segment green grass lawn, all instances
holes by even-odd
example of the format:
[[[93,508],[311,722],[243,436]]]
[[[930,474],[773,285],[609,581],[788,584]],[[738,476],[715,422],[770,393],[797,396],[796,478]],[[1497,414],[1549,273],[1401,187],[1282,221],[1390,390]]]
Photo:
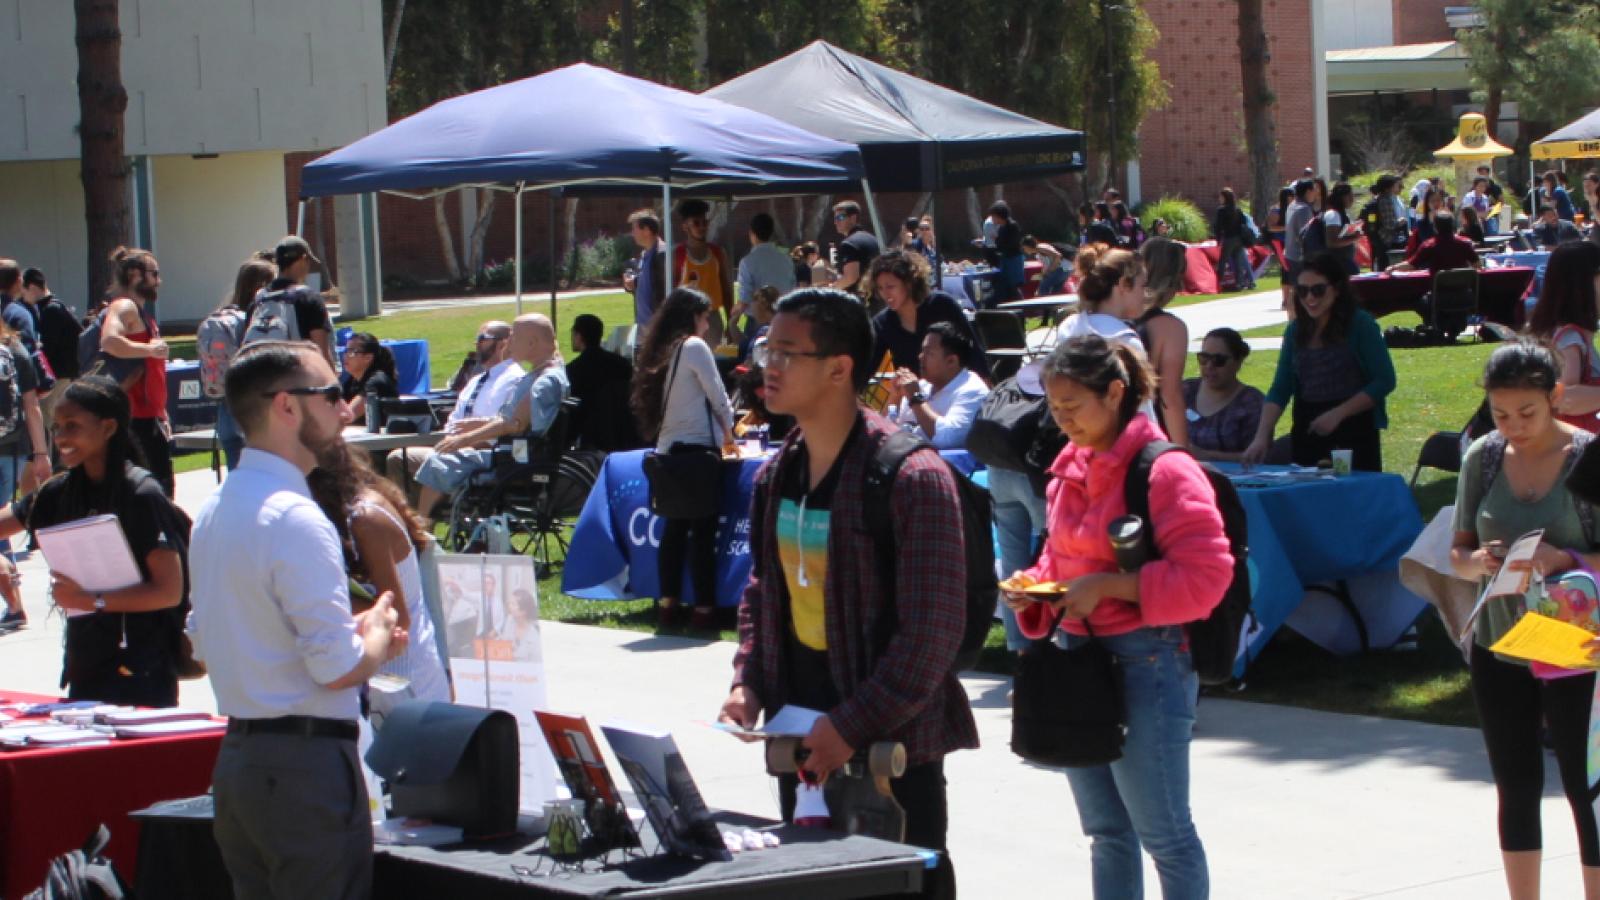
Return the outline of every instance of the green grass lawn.
[[[1220,299],[1227,299],[1246,295],[1248,293],[1258,293],[1264,291],[1274,291],[1279,290],[1281,283],[1281,275],[1275,274],[1258,279],[1256,289],[1250,292],[1231,292],[1207,294],[1179,295],[1168,304],[1168,308],[1180,307]]]
[[[1253,664],[1246,689],[1229,695],[1240,699],[1460,725],[1475,725],[1465,667],[1431,612],[1423,617],[1417,647],[1339,660],[1284,629]],[[1493,344],[1461,344],[1457,346],[1392,350],[1399,386],[1388,402],[1390,425],[1383,441],[1385,469],[1408,479],[1423,441],[1435,430],[1458,430],[1472,415],[1482,396],[1476,384]],[[455,370],[482,321],[514,317],[512,304],[423,311],[401,309],[382,318],[351,324],[381,337],[429,339],[434,385],[443,384]],[[620,602],[582,600],[561,594],[559,573],[541,581],[543,616],[552,620],[653,632],[655,621],[651,600]],[[559,302],[559,320],[563,351],[570,356],[570,322],[580,312],[593,312],[609,324],[629,320],[632,299],[621,293]],[[1420,477],[1415,495],[1425,521],[1454,498],[1455,476],[1430,470]],[[1240,374],[1243,380],[1264,390],[1271,382],[1279,352],[1255,351]],[[1009,672],[1011,663],[998,625],[991,633],[981,665],[989,671]],[[209,454],[191,454],[179,460],[180,472],[209,466]],[[1382,325],[1415,324],[1415,315],[1399,314],[1384,319]],[[524,303],[525,311],[547,312],[548,300]],[[1186,377],[1198,374],[1191,354]],[[1280,423],[1280,433],[1288,433],[1288,416]],[[720,637],[732,640],[733,632],[724,629]],[[1263,278],[1262,289],[1276,285]]]

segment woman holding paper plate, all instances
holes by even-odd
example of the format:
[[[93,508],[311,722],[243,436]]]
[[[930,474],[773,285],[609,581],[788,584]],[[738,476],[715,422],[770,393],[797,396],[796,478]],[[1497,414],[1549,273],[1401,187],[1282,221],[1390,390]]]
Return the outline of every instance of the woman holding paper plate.
[[[1600,554],[1572,549],[1593,547],[1595,509],[1569,493],[1565,478],[1592,435],[1555,418],[1563,391],[1557,357],[1547,348],[1523,341],[1501,345],[1487,360],[1483,382],[1496,429],[1473,443],[1463,460],[1456,498],[1452,563],[1459,577],[1487,582],[1499,571],[1508,548],[1527,532],[1544,529],[1533,558],[1506,564],[1515,568],[1537,568],[1550,581],[1571,570],[1588,571],[1600,563]],[[1474,622],[1470,655],[1471,682],[1499,800],[1499,838],[1509,895],[1514,900],[1539,897],[1541,842],[1540,809],[1544,779],[1540,724],[1548,728],[1562,782],[1577,825],[1585,899],[1600,900],[1600,835],[1588,789],[1586,749],[1595,674],[1537,668],[1490,651],[1537,598],[1530,593],[1486,600]]]
[[[48,480],[34,493],[0,509],[0,536],[9,537],[26,529],[36,534],[43,529],[99,515],[115,515],[137,568],[137,582],[117,590],[89,591],[67,575],[72,559],[50,559],[49,544],[42,544],[52,571],[52,598],[67,613],[63,681],[70,699],[167,708],[177,703],[177,665],[183,622],[179,607],[185,585],[181,549],[187,546],[188,522],[165,495],[156,479],[137,464],[143,460],[130,430],[130,401],[116,382],[95,376],[71,383],[53,411],[53,429],[64,472]]]

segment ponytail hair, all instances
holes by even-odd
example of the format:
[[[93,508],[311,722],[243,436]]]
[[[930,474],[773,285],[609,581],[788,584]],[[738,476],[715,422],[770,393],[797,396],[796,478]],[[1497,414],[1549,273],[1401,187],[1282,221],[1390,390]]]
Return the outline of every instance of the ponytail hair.
[[[1101,249],[1101,245],[1091,245],[1079,250],[1079,266],[1080,278],[1078,292],[1080,300],[1088,305],[1090,313],[1111,298],[1113,290],[1122,282],[1135,280],[1143,269],[1143,262],[1137,254],[1123,249]],[[1087,260],[1082,259],[1085,253],[1090,254]]]
[[[1140,405],[1155,395],[1157,378],[1148,360],[1140,350],[1121,342],[1109,342],[1096,333],[1073,337],[1060,343],[1047,359],[1044,366],[1044,378],[1063,377],[1080,384],[1102,398],[1114,381],[1124,383],[1124,395],[1118,410],[1119,430],[1124,429],[1139,412]]]

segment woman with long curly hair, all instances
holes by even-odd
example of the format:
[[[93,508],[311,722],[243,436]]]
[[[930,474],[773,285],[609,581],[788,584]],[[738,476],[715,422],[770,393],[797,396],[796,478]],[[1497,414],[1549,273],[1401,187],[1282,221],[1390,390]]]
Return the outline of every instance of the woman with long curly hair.
[[[414,511],[409,507],[399,486],[375,473],[362,454],[352,453],[345,442],[338,440],[318,455],[318,465],[307,478],[309,488],[340,536],[347,572],[358,582],[371,585],[374,596],[392,592],[399,627],[407,629],[411,639],[402,655],[383,664],[378,672],[409,679],[409,689],[399,693],[369,692],[371,707],[381,715],[399,701],[411,699],[450,701],[451,691],[435,636],[436,629],[424,597],[419,557],[434,540]]]
[[[666,299],[649,326],[637,357],[630,403],[642,436],[655,442],[655,452],[664,454],[718,448],[732,442],[733,409],[727,398],[711,347],[703,340],[709,329],[710,300],[702,291],[678,287]],[[717,515],[699,519],[665,518],[658,553],[659,598],[658,617],[662,627],[674,624],[682,596],[683,569],[687,556],[695,597],[691,623],[697,629],[709,628],[715,623],[716,595],[715,567]],[[707,485],[706,490],[717,491],[718,485]]]

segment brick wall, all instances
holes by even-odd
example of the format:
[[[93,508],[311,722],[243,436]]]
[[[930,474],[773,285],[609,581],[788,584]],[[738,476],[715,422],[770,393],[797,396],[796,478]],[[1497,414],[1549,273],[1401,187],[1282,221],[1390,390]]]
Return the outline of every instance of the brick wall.
[[[1242,95],[1237,57],[1237,5],[1229,0],[1147,0],[1145,7],[1162,36],[1153,54],[1169,87],[1170,106],[1148,116],[1140,132],[1140,167],[1142,194],[1148,200],[1167,194],[1183,195],[1209,212],[1219,188],[1230,185],[1243,196],[1249,194],[1251,179],[1244,143]],[[1265,0],[1263,6],[1270,51],[1269,80],[1278,100],[1277,121],[1281,180],[1286,182],[1316,162],[1314,119],[1313,62],[1309,37],[1311,30],[1311,0]]]
[[[1444,11],[1447,6],[1470,6],[1469,0],[1392,0],[1395,44],[1399,45],[1448,41],[1455,39],[1454,33],[1448,26]]]

